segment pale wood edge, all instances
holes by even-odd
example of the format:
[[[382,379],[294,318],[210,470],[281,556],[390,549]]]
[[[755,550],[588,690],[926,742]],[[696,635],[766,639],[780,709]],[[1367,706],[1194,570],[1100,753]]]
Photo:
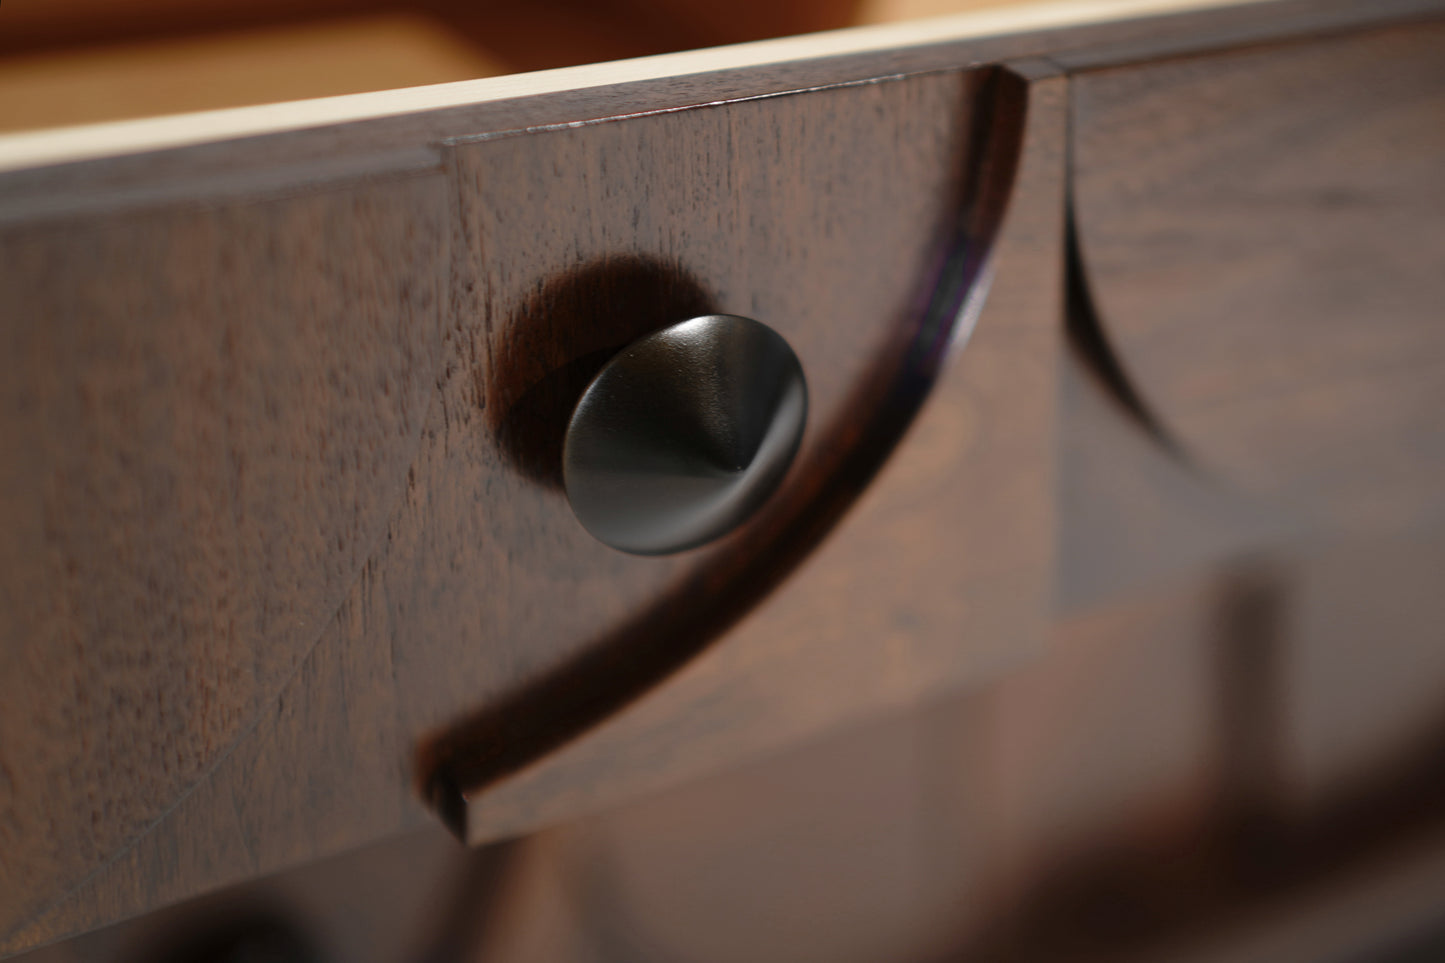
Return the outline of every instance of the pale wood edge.
[[[938,18],[842,30],[619,61],[424,86],[123,121],[54,128],[0,135],[0,172],[12,171],[402,115],[446,108],[739,69],[940,44],[1173,13],[1264,5],[1274,0],[1053,0],[981,10]]]

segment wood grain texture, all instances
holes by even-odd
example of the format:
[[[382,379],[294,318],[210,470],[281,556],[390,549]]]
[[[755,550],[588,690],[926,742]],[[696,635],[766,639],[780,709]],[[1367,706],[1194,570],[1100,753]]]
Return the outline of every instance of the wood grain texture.
[[[604,548],[578,525],[549,474],[548,429],[573,377],[634,337],[707,307],[762,318],[789,338],[810,376],[812,424],[795,472],[793,503],[808,504],[831,481],[825,467],[854,445],[854,419],[914,343],[912,301],[930,270],[981,131],[975,115],[987,73],[953,71],[455,145],[445,151],[446,178],[422,177],[446,223],[396,224],[388,236],[427,246],[427,269],[449,271],[448,289],[427,302],[443,319],[440,360],[418,351],[406,369],[427,405],[418,448],[387,459],[393,474],[364,493],[385,520],[347,571],[345,598],[323,592],[292,646],[246,624],[229,637],[244,653],[285,660],[225,704],[226,737],[197,733],[206,751],[175,777],[142,757],[122,794],[138,816],[109,820],[92,770],[73,770],[70,783],[37,785],[13,821],[17,838],[41,823],[53,795],[71,809],[56,829],[99,820],[106,830],[59,865],[26,858],[28,902],[6,904],[13,949],[374,839],[430,818],[416,794],[428,761],[416,752],[481,709],[502,704],[501,771],[520,765],[630,700],[696,651],[753,599],[724,592],[773,541],[765,521],[712,548],[669,559],[635,559]],[[1042,514],[1008,551],[966,570],[1018,594],[987,611],[1010,631],[990,641],[992,655],[951,645],[878,689],[889,701],[948,678],[934,667],[973,676],[1032,635],[1013,623],[1037,618],[1047,522]],[[155,660],[148,691],[152,715],[112,730],[120,746],[168,745],[202,684],[183,662],[158,657],[189,636],[180,633],[129,646]],[[1005,340],[1033,373],[1020,413],[1029,441],[1008,449],[1008,476],[1047,449],[1048,343],[1036,334]],[[249,532],[306,568],[307,522],[321,513],[280,490],[268,492],[267,510],[296,509],[273,520],[248,506]],[[42,216],[32,209],[11,221],[13,243],[35,257],[34,232],[62,235],[132,198],[131,194],[87,198],[77,211]],[[405,298],[377,283],[387,272],[336,248],[343,264],[366,271],[341,289],[393,324]],[[256,328],[267,354],[252,369],[260,383],[284,382],[282,362],[315,366],[319,350]],[[314,194],[315,167],[269,170],[280,189],[364,210],[379,189]],[[257,219],[257,249],[282,252],[312,236],[256,202],[235,201]],[[852,694],[804,712],[812,728],[876,703]],[[1032,514],[1046,485],[1044,472],[1011,503],[996,479],[981,491]],[[43,303],[72,289],[27,273],[9,282]],[[62,662],[86,661],[102,642],[80,631]],[[166,234],[153,229],[130,236],[136,256],[149,258]],[[381,352],[367,331],[333,335],[358,353]],[[203,614],[238,603],[219,588],[192,603]],[[43,651],[52,636],[28,625],[6,635]],[[167,581],[151,580],[149,604],[168,617]],[[319,410],[316,451],[330,451],[331,412]],[[163,382],[156,395],[170,410],[185,409],[188,398]],[[82,689],[102,714],[116,712],[103,686]],[[45,694],[42,677],[16,672],[9,683]],[[296,581],[264,571],[243,573],[265,588]],[[156,185],[148,195],[166,211],[177,186]],[[651,620],[657,608],[689,612],[687,623]],[[875,636],[860,632],[840,642],[866,654]],[[760,569],[748,592],[764,594],[776,576]],[[129,273],[143,292],[160,265]],[[282,257],[303,276],[318,269],[303,257]],[[757,727],[737,743],[755,750],[766,731]],[[225,469],[203,450],[194,471]],[[66,387],[85,387],[85,369],[70,369]],[[1012,393],[1005,381],[986,403],[1003,405]],[[70,454],[66,434],[35,430]],[[900,637],[924,638],[925,625],[903,626]],[[374,445],[350,438],[337,457]],[[113,556],[86,545],[96,567]],[[42,444],[33,437],[15,439],[20,452]],[[345,487],[337,480],[316,489],[337,496]],[[313,306],[280,304],[282,318]],[[18,496],[10,510],[23,515],[32,503]],[[167,561],[176,546],[156,540]],[[970,256],[988,251],[981,235]]]
[[[989,675],[1034,646],[1050,614],[1062,305],[1065,144],[1062,83],[1033,68],[1030,126],[988,310],[880,480],[823,541],[872,468],[830,477],[859,445],[859,414],[888,393],[917,334],[907,326],[980,152],[980,107],[995,71],[961,65],[1111,42],[1210,46],[1438,8],[1404,1],[1370,8],[1334,2],[1268,4],[1163,22],[1035,33],[548,94],[0,175],[0,236],[8,350],[0,519],[17,534],[2,549],[0,837],[22,857],[0,865],[0,952],[12,952],[230,883],[356,846],[431,820],[422,796],[439,764],[465,771],[467,835],[491,838],[775,748],[858,716]],[[788,335],[808,372],[815,402],[805,449],[773,512],[715,547],[672,559],[631,559],[602,548],[574,522],[554,481],[556,415],[598,360],[633,337],[704,308],[753,315]],[[1384,57],[1390,85],[1436,75],[1414,40],[1320,41],[1346,64]],[[1265,530],[1246,517],[1227,539],[1180,528],[1191,565],[1232,550]],[[825,506],[775,555],[781,518],[816,501]],[[1131,557],[1135,573],[1146,566],[1168,537]],[[817,544],[781,592],[763,598]]]
[[[580,586],[558,586],[578,603],[570,614],[586,644],[459,726],[453,719],[422,764],[444,769],[434,792],[471,794],[601,720],[680,665],[777,585],[827,531],[871,478],[927,392],[981,273],[1017,161],[1018,84],[994,71],[910,79],[900,91],[842,88],[753,106],[771,125],[756,134],[745,113],[727,118],[697,114],[582,139],[586,152],[563,167],[583,174],[580,188],[596,240],[567,231],[554,257],[564,265],[598,252],[560,283],[582,299],[576,308],[544,289],[541,300],[523,288],[510,297],[524,306],[499,333],[486,407],[530,416],[537,409],[519,402],[558,389],[531,370],[588,373],[588,360],[687,313],[659,298],[678,298],[764,319],[792,343],[809,378],[809,428],[788,482],[748,526],[683,568],[628,564],[620,571],[660,579],[629,601],[614,585],[608,599],[621,607],[589,618]],[[488,200],[478,237],[513,232],[518,223],[576,221],[578,209],[552,210],[551,177],[531,141],[517,147],[518,166],[506,171],[507,196],[490,195],[479,176],[476,193]],[[545,438],[553,455],[563,420],[586,377],[548,406],[559,418],[525,417],[517,438]],[[629,303],[612,280],[620,268],[635,286],[640,263],[665,276],[666,285],[641,285]],[[654,221],[638,213],[631,190],[610,187],[617,176],[648,184],[648,206],[664,213]],[[493,275],[477,287],[495,299],[532,276],[530,259],[516,278]],[[604,253],[618,237],[644,258],[611,265]],[[946,101],[928,93],[934,84],[962,85],[962,99]],[[544,461],[523,458],[537,480],[555,482]],[[479,274],[512,268],[504,259],[477,263]],[[527,629],[534,636],[564,639],[567,635],[546,625]],[[477,160],[513,154],[495,146],[475,150]],[[494,299],[476,310],[488,322],[499,313]],[[563,571],[561,558],[545,560],[548,573]],[[690,144],[687,154],[672,155],[673,144]]]
[[[725,638],[657,691],[563,750],[469,797],[467,835],[475,842],[546,824],[564,813],[609,802],[812,736],[839,723],[994,674],[1040,644],[1046,630],[1052,563],[1052,453],[1061,299],[1063,84],[1058,78],[1038,77],[1029,88],[1023,163],[994,256],[999,269],[972,337],[953,359],[906,440],[846,520],[787,583]]]
[[[0,286],[6,293],[0,507],[7,532],[0,561],[0,844],[6,851],[0,894],[5,929],[47,904],[149,829],[243,736],[296,670],[371,555],[418,446],[440,344],[445,182],[435,170],[291,198],[251,198],[245,203],[161,206],[66,222],[28,225],[0,236]]]
[[[1405,527],[1438,516],[1445,507],[1445,323],[1445,272],[1445,25],[1438,23],[1088,72],[1075,81],[1075,210],[1089,289],[1107,338],[1145,403],[1200,469],[1270,505],[1275,516],[1301,516],[1309,525]]]

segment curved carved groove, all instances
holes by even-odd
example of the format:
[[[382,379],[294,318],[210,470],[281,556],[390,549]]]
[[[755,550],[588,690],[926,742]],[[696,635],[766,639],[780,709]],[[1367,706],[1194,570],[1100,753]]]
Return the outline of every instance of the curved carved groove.
[[[657,604],[587,646],[583,654],[510,697],[490,706],[420,749],[417,776],[427,797],[455,832],[468,838],[468,805],[491,784],[569,742],[655,686],[717,639],[780,583],[832,529],[886,461],[925,400],[951,348],[966,337],[986,286],[988,257],[1010,197],[1021,149],[1028,92],[1026,81],[1000,68],[989,68],[973,116],[974,132],[935,257],[906,318],[897,326],[891,342],[852,393],[839,418],[822,430],[838,444],[820,445],[808,464],[795,465],[790,482],[718,553],[667,593]]]
[[[1181,447],[1144,400],[1110,342],[1088,283],[1088,274],[1071,197],[1066,217],[1066,329],[1071,343],[1086,366],[1129,417],[1157,443],[1181,462],[1189,460]]]
[[[1090,331],[1109,349],[1111,388],[1126,387],[1155,434],[1215,488],[1325,526],[1381,522],[1410,527],[1439,516],[1445,438],[1436,415],[1445,399],[1445,336],[1437,320],[1445,289],[1437,258],[1445,144],[1440,137],[1445,72],[1439,52],[1445,25],[1434,23],[1296,39],[1271,48],[1244,48],[1078,73],[1071,81],[1072,200],[1077,274],[1092,286]]]

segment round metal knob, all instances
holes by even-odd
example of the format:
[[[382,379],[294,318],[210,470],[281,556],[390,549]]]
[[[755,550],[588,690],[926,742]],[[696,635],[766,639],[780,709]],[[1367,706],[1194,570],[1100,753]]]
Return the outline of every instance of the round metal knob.
[[[710,315],[685,321],[638,340],[616,355],[589,384],[571,416],[563,447],[563,482],[572,509],[589,532],[610,546],[633,554],[656,555],[681,551],[713,540],[741,524],[779,485],[798,448],[806,421],[807,389],[799,360],[781,335],[757,321],[732,315]]]

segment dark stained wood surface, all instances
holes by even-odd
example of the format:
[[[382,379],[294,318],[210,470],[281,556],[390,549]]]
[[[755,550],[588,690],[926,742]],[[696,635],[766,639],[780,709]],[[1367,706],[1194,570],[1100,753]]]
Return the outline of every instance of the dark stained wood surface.
[[[1140,424],[1075,350],[1061,376],[1055,558],[1055,610],[1059,615],[1090,610],[1115,598],[1145,592],[1221,559],[1243,556],[1304,537],[1308,531],[1299,519],[1285,516],[1212,481],[1177,456]]]
[[[106,671],[111,663],[89,660],[110,637],[76,632],[72,648],[55,650],[49,633],[23,626],[11,633],[9,686],[33,696],[19,704],[6,759],[52,758],[70,783],[35,782],[6,800],[6,818],[27,875],[6,875],[10,946],[20,946],[351,846],[428,819],[420,795],[441,760],[488,763],[499,776],[600,720],[697,651],[782,575],[776,523],[766,518],[716,547],[668,559],[628,558],[595,542],[572,517],[551,473],[559,414],[605,355],[643,333],[705,309],[744,313],[767,321],[790,339],[810,377],[812,424],[794,473],[792,505],[846,504],[862,477],[834,479],[830,465],[865,442],[883,457],[910,410],[893,385],[924,391],[929,372],[897,366],[919,350],[935,358],[947,326],[916,342],[914,299],[929,273],[989,127],[976,114],[991,72],[949,72],[453,146],[445,151],[446,178],[424,174],[433,221],[389,230],[429,245],[428,271],[448,270],[448,290],[422,295],[434,313],[401,329],[435,339],[402,358],[393,379],[431,388],[416,447],[385,458],[390,472],[364,493],[385,521],[325,605],[304,615],[291,648],[244,624],[220,639],[281,661],[213,708],[230,727],[187,731],[187,711],[213,658],[184,629],[162,620],[143,642],[113,641],[151,661],[150,678],[111,671],[77,691],[110,726],[107,754],[136,784],[94,782],[96,769],[67,767],[100,723],[56,705],[57,723],[31,727],[21,717],[49,692],[32,651]],[[1046,592],[1047,502],[1050,339],[1035,332],[1006,339],[1006,353],[1034,374],[1000,383],[987,405],[1019,405],[987,488],[1032,534],[980,552],[961,583],[1009,599],[983,607],[992,655],[950,645],[892,676],[856,675],[876,686],[791,709],[732,741],[718,719],[723,757],[815,727],[957,676],[977,676],[1034,633]],[[305,549],[320,512],[280,491],[240,513],[251,535],[307,572]],[[317,268],[288,252],[266,205],[244,197],[234,202],[263,220],[257,238],[225,253],[241,277]],[[170,190],[148,198],[146,229],[127,236],[134,257],[146,258],[197,205]],[[10,277],[34,326],[66,306],[77,288],[30,271]],[[29,512],[25,491],[47,491],[91,546],[109,531],[37,477],[18,471],[13,512]],[[316,255],[367,272],[350,286],[384,315],[401,295],[380,285],[387,274],[339,246]],[[36,233],[65,238],[96,209],[63,216],[22,216],[12,237],[33,258]],[[135,811],[80,848],[57,838],[101,812],[112,790]],[[367,229],[373,197],[395,189],[373,175],[347,193],[323,191]],[[427,747],[493,704],[503,727],[436,754]],[[123,300],[89,321],[116,338],[153,308]],[[86,368],[31,364],[61,395],[85,390]],[[230,313],[177,308],[196,333],[221,339]],[[157,406],[184,413],[198,402],[186,382],[160,381]],[[874,634],[840,632],[837,665],[875,650]],[[35,409],[29,437],[69,438],[48,408]],[[267,327],[253,334],[292,363],[316,364],[316,350],[266,341]],[[249,368],[256,381],[283,388],[291,383],[264,353]],[[184,264],[154,268],[213,295],[214,281]],[[1003,203],[1014,160],[997,157],[988,204]],[[379,377],[339,394],[385,405],[389,385]],[[332,338],[360,355],[377,349],[354,323]],[[880,437],[860,429],[872,409],[903,412]],[[240,395],[219,397],[220,422],[252,419]],[[278,318],[320,307],[319,292],[302,285],[300,307],[282,302]],[[151,541],[162,562],[188,572],[178,544]],[[314,448],[323,452],[341,430],[320,412]],[[266,400],[283,424],[304,393]],[[167,581],[141,584],[164,619]],[[989,250],[988,232],[967,238],[975,269]],[[832,515],[818,515],[794,554],[825,533]],[[233,602],[219,589],[195,605],[205,614]],[[71,582],[50,581],[60,606],[77,604]],[[377,448],[364,438],[344,442],[336,460]],[[181,751],[187,766],[158,766],[149,753]],[[893,634],[923,642],[931,630],[922,622]],[[132,268],[132,284],[157,297],[148,273]],[[345,481],[327,481],[316,497],[346,496]],[[268,587],[297,580],[232,571]],[[492,819],[492,835],[531,823]],[[216,460],[203,450],[193,470],[215,471]],[[770,671],[749,661],[736,670],[744,677]],[[197,484],[175,470],[171,491]],[[1011,487],[1021,469],[1032,472],[1030,486]],[[270,306],[268,287],[244,289]],[[111,557],[90,547],[86,565]],[[152,716],[125,714],[139,700]],[[727,588],[747,575],[745,595]],[[43,537],[31,557],[48,558]]]
[[[142,960],[183,963],[239,956],[294,959],[298,952],[345,963],[384,963],[428,959],[465,960],[467,949],[495,923],[488,906],[500,883],[516,870],[511,844],[474,850],[460,847],[446,829],[437,823],[333,858],[226,889],[113,926],[21,954],[24,963],[106,963]]]
[[[1057,323],[1061,304],[1063,81],[1032,65],[1019,66],[1031,75],[1023,156],[1006,222],[993,253],[998,270],[972,336],[957,347],[919,420],[864,498],[786,584],[728,634],[724,643],[699,656],[664,686],[574,743],[494,786],[484,787],[470,802],[468,834],[476,842],[554,821],[563,813],[612,801],[818,734],[848,717],[898,706],[993,674],[1039,648],[1047,632],[1051,576],[1054,392],[1063,334]]]
[[[1424,820],[1400,819],[1398,807],[1360,811],[1350,831],[1301,832],[1340,800],[1399,777],[1358,771],[1413,744],[1413,767],[1441,768],[1427,736],[1439,737],[1445,676],[1415,670],[1440,657],[1429,633],[1443,625],[1439,594],[1427,592],[1445,549],[1439,531],[1406,539],[1318,542],[1244,568],[1206,568],[1055,622],[1050,649],[993,686],[906,708],[766,758],[559,825],[503,847],[451,853],[435,827],[21,956],[28,963],[178,959],[170,950],[247,931],[258,937],[284,926],[332,960],[420,959],[428,951],[468,960],[817,960],[870,962],[901,959],[1357,960],[1426,935],[1440,923],[1445,861],[1440,835],[1439,782],[1396,787]],[[1269,833],[1220,834],[1220,823],[1250,795],[1275,807]],[[1264,599],[1281,618],[1243,617]],[[1237,684],[1242,670],[1262,680],[1245,690]]]
[[[1169,457],[1088,377],[1086,395],[1058,394],[1064,336],[1066,84],[1047,63],[1015,63],[1016,75],[962,65],[1103,43],[1216,46],[1420,13],[1440,5],[1283,2],[1172,19],[985,40],[508,101],[0,176],[0,276],[8,303],[0,508],[4,522],[0,732],[0,952],[10,952],[427,823],[438,771],[460,791],[466,836],[492,839],[756,754],[997,671],[1036,649],[1052,614],[1057,485],[1088,475],[1101,521],[1071,530],[1063,602],[1081,607],[1147,581],[1161,553],[1181,569],[1312,528]],[[555,436],[570,396],[600,360],[632,337],[702,309],[751,314],[783,331],[803,359],[815,402],[805,451],[771,513],[714,547],[669,560],[623,557],[590,540],[555,486]],[[1178,94],[1199,64],[1244,63],[1217,90],[1348,90],[1359,110],[1384,102],[1374,85],[1339,81],[1322,65],[1383,63],[1386,94],[1438,76],[1439,27],[1418,27],[1084,74],[1097,88],[1074,108],[1077,225],[1097,321],[1143,399],[1191,453],[1220,438],[1223,465],[1272,468],[1288,447],[1251,448],[1251,418],[1205,423],[1250,431],[1190,434],[1164,399],[1187,376],[1168,349],[1140,355],[1123,301],[1193,290],[1152,279],[1153,257],[1118,262],[1147,280],[1111,277],[1098,238],[1149,236],[1151,207],[1129,209],[1137,185],[1165,191],[1193,161],[1160,147],[1166,184],[1097,167],[1100,156],[1137,135],[1130,105]],[[926,391],[932,369],[907,367],[920,295],[980,169],[1010,156],[987,147],[1023,115],[999,109],[999,85],[1029,84],[1028,133],[997,248],[981,230],[970,253],[992,251],[996,275],[977,327],[875,484],[843,515],[912,416],[909,406],[874,432],[869,408]],[[1403,413],[1381,457],[1439,439],[1420,419],[1439,387],[1421,361],[1438,343],[1421,322],[1432,207],[1392,213],[1425,247],[1404,251],[1400,338],[1363,348],[1410,359],[1411,391],[1376,390],[1374,411]],[[1415,518],[1438,507],[1412,464],[1387,470],[1392,490],[1341,458],[1340,476],[1320,476],[1321,513],[1362,523]],[[1319,121],[1366,160],[1369,119],[1412,146],[1418,188],[1436,142],[1403,121],[1435,116],[1408,98],[1377,117]],[[1278,316],[1314,275],[1283,256],[1266,277],[1241,269],[1229,232],[1213,240]],[[1297,106],[1285,96],[1260,100],[1237,145],[1242,164]],[[1160,516],[1187,502],[1194,521],[1155,535],[1115,484],[1144,464],[1138,504]],[[1252,397],[1269,404],[1268,377],[1295,364],[1261,323]],[[1380,330],[1338,327],[1305,358],[1345,371],[1348,349]],[[1130,447],[1056,464],[1061,425]],[[1259,89],[1252,60],[1282,50],[1279,85]],[[1217,300],[1202,337],[1234,316]],[[1224,356],[1205,339],[1194,344],[1200,363]],[[1128,87],[1157,69],[1174,82]],[[1123,192],[1099,212],[1100,183]]]
[[[1088,289],[1107,338],[1140,397],[1201,471],[1266,502],[1276,517],[1302,516],[1309,525],[1406,527],[1438,515],[1445,477],[1445,274],[1445,25],[1437,22],[1306,43],[1288,43],[1079,73],[1074,79],[1074,206]]]
[[[375,171],[376,184],[340,183],[310,195],[136,211],[26,226],[0,235],[0,281],[8,312],[3,328],[0,511],[5,520],[0,586],[0,845],[6,852],[0,897],[7,928],[47,905],[150,829],[272,705],[372,556],[417,451],[440,351],[447,243],[444,181],[436,164],[422,172]]]
[[[932,77],[678,114],[653,120],[458,148],[455,160],[463,185],[463,230],[475,237],[476,306],[467,310],[489,330],[486,405],[511,436],[556,452],[556,439],[582,379],[565,388],[537,379],[544,372],[588,373],[588,360],[701,307],[763,319],[791,342],[809,378],[809,428],[788,483],[751,524],[711,550],[666,561],[620,557],[582,532],[555,489],[555,467],[512,447],[510,457],[530,471],[537,508],[508,519],[489,538],[520,545],[523,532],[557,543],[556,553],[506,559],[505,578],[540,580],[509,594],[535,610],[497,619],[494,598],[468,616],[457,606],[442,618],[476,619],[474,630],[538,660],[518,674],[526,689],[481,702],[498,706],[435,747],[436,761],[462,791],[477,788],[585,729],[682,662],[786,574],[790,558],[806,551],[868,479],[849,477],[848,456],[882,458],[906,422],[913,392],[933,375],[912,358],[941,350],[949,329],[922,326],[912,309],[920,286],[929,283],[941,236],[953,226],[949,201],[994,210],[1005,194],[1016,152],[1005,151],[991,195],[962,197],[961,180],[992,155],[995,113],[1018,109],[1013,101],[997,105],[993,74]],[[448,651],[441,653],[459,686],[420,707],[417,731],[456,729],[459,720],[436,709],[478,703],[474,688],[496,674]],[[440,663],[426,664],[420,651],[400,669],[434,690]],[[510,243],[519,233],[533,239],[516,262],[487,254],[493,243]],[[537,268],[547,262],[557,278],[537,295]],[[991,231],[968,239],[978,258],[989,249]],[[873,431],[878,411],[906,413]],[[618,573],[610,586],[597,582],[601,571]],[[558,170],[576,192],[557,190]],[[619,249],[630,255],[617,265],[608,256]],[[544,600],[571,598],[564,610]],[[829,280],[800,286],[799,277]],[[859,233],[879,232],[861,245]]]

